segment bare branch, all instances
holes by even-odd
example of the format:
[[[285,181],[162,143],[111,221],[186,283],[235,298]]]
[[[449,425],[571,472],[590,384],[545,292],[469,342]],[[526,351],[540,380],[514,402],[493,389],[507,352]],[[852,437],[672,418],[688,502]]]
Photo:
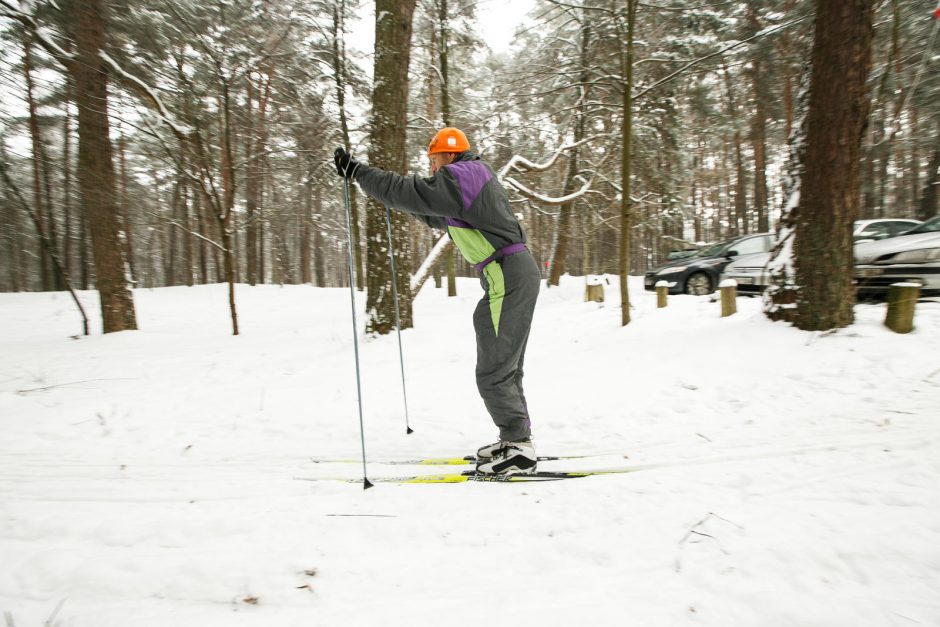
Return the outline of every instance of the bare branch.
[[[505,177],[504,181],[517,192],[526,197],[543,205],[557,206],[566,204],[583,196],[590,190],[591,184],[590,180],[584,182],[584,185],[578,190],[570,194],[560,197],[548,197],[531,190],[511,177]]]
[[[706,55],[688,63],[676,71],[660,80],[633,96],[634,102],[656,88],[672,80],[680,75],[693,66],[714,57],[719,56],[732,49],[754,40],[784,29],[804,21],[812,16],[808,15],[760,32],[751,37],[745,39],[734,43],[713,53]]]
[[[57,61],[68,70],[75,59],[74,54],[68,52],[55,42],[47,29],[39,25],[33,17],[12,4],[11,0],[0,0],[0,17],[6,17],[18,21],[35,36],[40,45]]]
[[[514,155],[498,172],[498,178],[503,179],[512,169],[519,172],[528,171],[544,171],[550,169],[562,152],[566,152],[582,145],[590,142],[602,136],[595,135],[570,144],[565,144],[558,148],[548,161],[540,164],[532,162],[520,155]]]
[[[132,87],[134,91],[152,106],[159,114],[159,118],[182,140],[194,131],[191,128],[177,123],[154,91],[144,82],[126,71],[104,51],[100,51],[99,56],[104,61],[127,83]]]

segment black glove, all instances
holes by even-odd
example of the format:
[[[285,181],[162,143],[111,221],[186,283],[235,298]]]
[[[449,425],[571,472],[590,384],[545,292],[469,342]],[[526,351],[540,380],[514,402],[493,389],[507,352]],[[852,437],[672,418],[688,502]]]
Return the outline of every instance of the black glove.
[[[339,176],[349,179],[353,178],[361,164],[357,161],[343,148],[339,146],[334,153],[334,162]]]

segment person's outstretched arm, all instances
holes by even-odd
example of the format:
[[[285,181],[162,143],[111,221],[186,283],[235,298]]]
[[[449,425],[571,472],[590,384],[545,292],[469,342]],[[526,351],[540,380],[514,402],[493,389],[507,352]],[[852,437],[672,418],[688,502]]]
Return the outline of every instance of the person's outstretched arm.
[[[426,178],[415,175],[406,176],[361,164],[353,176],[365,193],[391,208],[416,215],[459,218],[463,210],[460,188],[455,178],[446,168],[442,168],[435,175]]]

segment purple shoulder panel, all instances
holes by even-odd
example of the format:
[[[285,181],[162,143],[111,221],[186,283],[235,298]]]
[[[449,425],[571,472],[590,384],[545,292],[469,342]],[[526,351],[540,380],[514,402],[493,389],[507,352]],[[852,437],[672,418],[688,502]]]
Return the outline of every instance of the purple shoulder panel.
[[[476,228],[469,223],[465,221],[454,218],[446,218],[446,225],[461,228]]]
[[[475,200],[484,186],[492,177],[492,175],[486,166],[480,161],[467,161],[465,162],[457,162],[446,166],[456,179],[461,189],[464,211],[468,210]]]

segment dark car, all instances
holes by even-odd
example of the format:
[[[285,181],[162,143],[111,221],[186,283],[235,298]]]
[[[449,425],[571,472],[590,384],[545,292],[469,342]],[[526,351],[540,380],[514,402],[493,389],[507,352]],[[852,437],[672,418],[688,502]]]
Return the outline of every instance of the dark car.
[[[653,291],[658,281],[667,281],[670,294],[683,294],[703,295],[712,293],[717,287],[722,270],[737,256],[770,251],[772,247],[772,233],[762,233],[734,238],[704,248],[696,254],[684,259],[668,262],[646,273],[645,278],[645,289]]]
[[[666,257],[666,261],[671,261],[688,258],[698,253],[701,249],[701,246],[696,248],[689,248],[677,251],[673,251],[668,253]]]

